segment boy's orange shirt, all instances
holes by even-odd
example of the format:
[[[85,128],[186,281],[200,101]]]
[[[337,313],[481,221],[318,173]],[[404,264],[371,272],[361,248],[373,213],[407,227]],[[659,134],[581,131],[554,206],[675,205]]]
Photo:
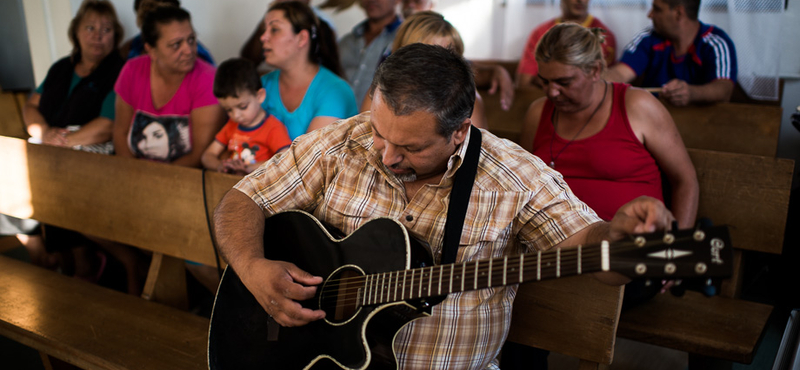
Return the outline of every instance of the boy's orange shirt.
[[[269,159],[280,150],[290,145],[291,141],[289,137],[288,132],[284,124],[273,116],[268,114],[264,121],[252,128],[242,127],[236,122],[229,120],[216,136],[215,139],[226,147],[233,159],[241,158],[245,163],[250,164],[265,161]]]

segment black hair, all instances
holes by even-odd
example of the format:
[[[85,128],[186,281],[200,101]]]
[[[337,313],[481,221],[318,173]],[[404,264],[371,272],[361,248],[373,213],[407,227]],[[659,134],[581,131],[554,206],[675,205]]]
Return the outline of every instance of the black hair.
[[[163,3],[172,5],[178,7],[180,7],[180,1],[178,0],[155,0],[155,2]],[[141,4],[144,0],[134,0],[134,5],[133,3],[134,11],[138,11]]]
[[[701,4],[701,0],[664,0],[665,3],[672,9],[680,5],[684,7],[685,12],[687,16],[690,20],[696,21],[698,18],[699,9]]]
[[[213,87],[213,93],[217,98],[238,97],[241,93],[246,91],[254,95],[262,88],[260,78],[253,63],[247,59],[237,58],[232,58],[225,61],[219,65],[216,71]]]
[[[379,89],[384,103],[398,116],[407,115],[417,111],[424,111],[435,115],[438,124],[437,133],[447,138],[460,127],[462,123],[472,115],[476,97],[474,77],[471,67],[463,57],[450,50],[440,46],[415,43],[403,47],[393,52],[378,68],[369,91],[370,96],[373,97],[375,89]]]
[[[286,19],[291,23],[294,33],[297,34],[303,30],[307,30],[310,38],[309,59],[312,63],[319,64],[325,67],[340,77],[345,78],[339,57],[337,42],[334,34],[327,22],[320,21],[311,8],[307,5],[297,1],[288,1],[286,2],[274,2],[268,9],[268,11],[279,10],[283,11]]]
[[[149,12],[144,16],[141,33],[143,41],[152,47],[155,47],[160,35],[158,31],[158,26],[168,24],[172,22],[180,22],[187,21],[191,22],[191,17],[189,13],[182,8],[171,6],[160,6]]]

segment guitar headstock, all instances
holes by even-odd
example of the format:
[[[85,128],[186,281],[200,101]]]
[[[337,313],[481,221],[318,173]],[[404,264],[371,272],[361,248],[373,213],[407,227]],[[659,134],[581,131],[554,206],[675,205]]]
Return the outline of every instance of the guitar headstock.
[[[611,244],[609,251],[610,257],[610,269],[627,276],[632,279],[647,278],[681,279],[696,278],[721,278],[730,276],[732,272],[733,249],[727,226],[715,226],[711,227],[698,228],[634,235],[628,239]]]

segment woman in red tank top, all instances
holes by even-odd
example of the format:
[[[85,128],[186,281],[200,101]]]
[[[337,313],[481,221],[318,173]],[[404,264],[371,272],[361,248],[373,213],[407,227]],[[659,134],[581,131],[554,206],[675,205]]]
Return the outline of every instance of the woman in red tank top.
[[[575,24],[561,24],[553,28],[542,37],[535,53],[546,97],[533,102],[526,116],[520,144],[562,174],[574,193],[596,211],[601,218],[610,221],[620,206],[635,198],[645,195],[663,200],[661,173],[665,175],[669,184],[672,211],[680,227],[690,227],[695,221],[699,189],[694,168],[672,118],[662,104],[648,92],[624,84],[608,83],[601,78],[606,66],[602,56],[601,37],[590,30]]]

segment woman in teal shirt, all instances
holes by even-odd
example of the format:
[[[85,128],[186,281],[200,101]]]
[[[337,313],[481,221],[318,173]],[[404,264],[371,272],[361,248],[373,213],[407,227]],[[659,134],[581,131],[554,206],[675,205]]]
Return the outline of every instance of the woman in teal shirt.
[[[336,43],[332,32],[325,22],[320,22],[308,6],[298,2],[273,3],[268,10],[264,20],[267,29],[261,38],[266,63],[277,69],[261,78],[268,97],[262,105],[264,109],[286,125],[292,139],[305,133],[327,125],[337,120],[350,117],[358,113],[355,97],[349,85],[341,78],[342,74]]]

